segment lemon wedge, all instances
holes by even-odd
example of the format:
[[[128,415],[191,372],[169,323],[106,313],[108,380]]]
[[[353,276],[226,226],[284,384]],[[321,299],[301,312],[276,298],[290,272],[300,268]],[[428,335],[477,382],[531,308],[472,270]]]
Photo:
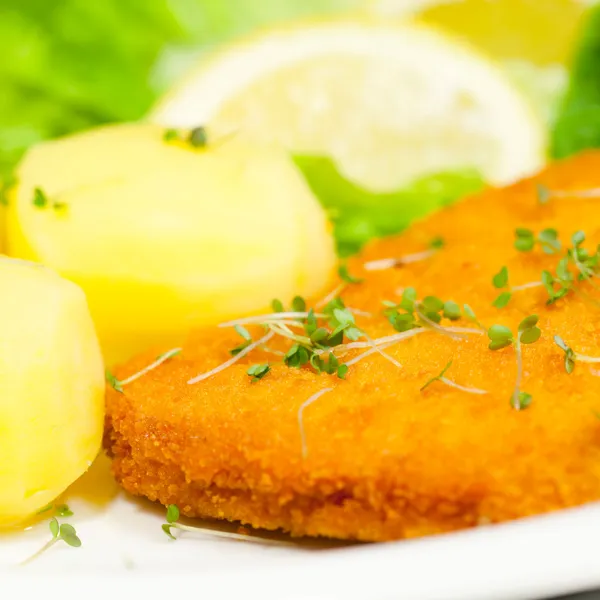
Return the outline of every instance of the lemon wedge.
[[[420,21],[441,27],[468,40],[497,59],[526,60],[540,65],[561,64],[568,62],[586,6],[592,4],[589,0],[395,0],[370,0],[367,5],[370,13],[376,16],[387,18],[403,18],[416,15]]]
[[[294,153],[332,157],[343,176],[375,193],[395,190],[424,175],[454,169],[475,168],[490,182],[501,185],[537,170],[544,162],[546,144],[544,126],[504,72],[469,46],[428,27],[408,23],[384,24],[359,19],[306,24],[267,32],[223,50],[201,64],[156,106],[149,119],[165,126],[189,127],[209,123],[214,130],[225,135],[237,130],[260,142],[278,142]]]

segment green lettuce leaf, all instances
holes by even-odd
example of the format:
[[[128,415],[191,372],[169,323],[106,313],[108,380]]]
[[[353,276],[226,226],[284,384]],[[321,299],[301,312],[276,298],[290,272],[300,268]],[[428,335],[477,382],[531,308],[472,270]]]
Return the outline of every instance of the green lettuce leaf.
[[[0,11],[0,177],[6,174],[27,148],[34,143],[104,123],[133,120],[143,117],[161,92],[204,50],[224,41],[278,21],[311,16],[357,6],[359,0],[163,0],[0,0]],[[188,62],[173,69],[164,67],[157,75],[157,65],[162,64],[164,57],[187,52]]]
[[[551,153],[554,158],[563,158],[588,148],[600,148],[600,3],[590,9],[584,22],[584,27],[579,44],[574,56],[568,89],[561,104],[552,132],[551,141]]]
[[[467,169],[459,171],[445,172],[419,178],[406,187],[393,193],[374,193],[361,188],[341,175],[331,158],[316,156],[294,156],[295,162],[302,172],[312,190],[329,213],[335,225],[334,230],[340,256],[346,256],[356,252],[367,242],[372,239],[400,232],[415,220],[421,218],[442,207],[446,206],[467,195],[478,192],[486,186],[478,171]]]
[[[136,119],[142,116],[154,101],[155,93],[150,84],[150,74],[162,47],[167,43],[184,38],[184,32],[170,12],[167,0],[92,1],[86,0],[26,0],[3,0],[0,6],[0,78],[2,89],[0,96],[0,172],[6,172],[28,146],[36,142],[102,123]]]

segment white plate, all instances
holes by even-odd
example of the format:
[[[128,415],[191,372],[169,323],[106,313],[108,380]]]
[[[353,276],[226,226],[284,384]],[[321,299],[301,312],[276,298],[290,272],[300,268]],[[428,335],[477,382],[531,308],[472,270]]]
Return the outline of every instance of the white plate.
[[[68,520],[75,526],[84,544],[78,550],[59,543],[30,565],[14,566],[50,539],[46,521],[26,531],[0,537],[0,564],[5,568],[1,581],[3,599],[12,590],[22,597],[28,592],[43,594],[44,598],[66,598],[66,586],[93,599],[111,590],[115,598],[174,598],[176,588],[187,589],[194,598],[259,598],[263,600],[433,600],[529,600],[579,591],[600,585],[600,504],[595,504],[542,517],[453,534],[412,541],[381,544],[347,546],[306,543],[288,547],[267,546],[186,534],[173,543],[161,530],[165,511],[147,502],[134,500],[119,492],[113,496],[114,484],[107,472],[107,461],[99,461],[88,475],[69,492],[67,500],[76,514]],[[106,501],[90,501],[102,489]]]

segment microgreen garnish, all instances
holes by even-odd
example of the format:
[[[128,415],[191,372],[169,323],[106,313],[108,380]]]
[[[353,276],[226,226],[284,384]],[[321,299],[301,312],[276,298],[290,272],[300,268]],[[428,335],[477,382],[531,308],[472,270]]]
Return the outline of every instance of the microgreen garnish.
[[[553,254],[558,252],[561,248],[561,244],[558,238],[558,234],[557,230],[550,228],[542,230],[538,235],[538,239],[537,240],[543,252],[547,254]]]
[[[191,145],[196,148],[203,148],[207,146],[208,142],[208,137],[207,132],[205,128],[201,126],[191,129],[189,135],[188,140]]]
[[[34,190],[33,201],[33,205],[38,208],[46,208],[49,203],[48,199],[44,191],[41,188],[37,187]]]
[[[295,312],[305,312],[306,310],[306,301],[301,296],[297,296],[293,298],[292,303],[292,311]]]
[[[50,201],[47,195],[40,187],[36,187],[34,190],[33,198],[32,202],[35,207],[40,209],[44,209],[50,206],[57,212],[60,212],[66,210],[68,206],[66,203],[58,201],[50,202]]]
[[[167,142],[167,143],[175,141],[184,141],[194,148],[203,148],[207,146],[208,142],[208,137],[206,129],[201,126],[188,130],[190,131],[185,135],[179,130],[171,128],[165,130],[163,134],[163,141]]]
[[[68,206],[66,203],[62,202],[54,202],[52,206],[53,209],[57,212],[62,212],[67,210]]]
[[[309,363],[316,372],[332,374],[336,372],[329,360],[324,360],[320,355],[342,344],[345,336],[349,341],[355,341],[364,335],[356,325],[354,316],[340,298],[334,298],[324,307],[322,313],[315,313],[312,308],[306,313],[306,302],[302,297],[296,297],[292,302],[292,310],[288,312],[278,312],[268,315],[261,315],[221,324],[221,327],[239,326],[243,323],[253,323],[260,324],[268,328],[275,334],[295,342],[288,351],[283,354],[284,364],[297,369]],[[248,338],[243,334],[244,343],[233,351],[237,353],[247,348]],[[274,308],[283,308],[283,304],[275,300]]]
[[[392,268],[398,268],[413,263],[425,260],[431,257],[437,253],[442,246],[431,246],[430,249],[396,258],[388,258],[375,260],[364,263],[364,268],[369,271],[384,270]]]
[[[538,202],[543,205],[548,203],[550,199],[552,194],[550,190],[545,185],[538,183],[536,186],[536,190]]]
[[[363,283],[364,279],[353,276],[349,273],[347,265],[339,265],[338,272],[339,277],[342,281],[348,284],[356,284]]]
[[[448,371],[451,366],[453,361],[451,359],[445,366],[440,373],[427,381],[420,389],[420,391],[423,391],[433,383],[437,381],[441,381],[444,377],[445,373]]]
[[[65,517],[73,516],[74,512],[70,509],[68,505],[64,504],[60,504],[55,507],[55,511],[58,516]]]
[[[535,342],[541,337],[541,331],[537,326],[538,319],[537,315],[532,315],[522,320],[518,330],[519,334],[515,337],[510,328],[502,325],[492,325],[488,330],[488,336],[490,340],[489,348],[494,351],[510,346],[517,340],[524,344],[530,344]]]
[[[167,506],[166,521],[161,527],[163,532],[172,540],[178,539],[173,534],[173,529],[185,532],[195,533],[210,537],[217,538],[229,539],[246,542],[253,542],[268,545],[289,545],[290,542],[275,540],[237,533],[233,533],[205,528],[186,525],[179,522],[180,516],[180,511],[176,505],[171,504]]]
[[[278,299],[274,299],[271,304],[274,313],[280,313],[284,312],[285,309],[283,303]]]
[[[270,331],[259,339],[248,345],[229,360],[214,368],[191,379],[186,382],[190,385],[200,382],[228,368],[237,362],[254,349],[268,342],[275,334],[273,331]]]
[[[565,355],[564,362],[566,373],[570,374],[574,371],[576,356],[574,352],[564,341],[559,335],[554,336],[554,341],[558,347],[562,349]]]
[[[596,199],[600,198],[600,188],[583,189],[570,191],[566,190],[552,190],[542,184],[537,184],[536,188],[538,200],[540,204],[547,204],[552,199],[579,199],[583,200],[588,199]]]
[[[432,378],[425,383],[420,389],[420,391],[424,391],[426,389],[434,382],[438,381],[450,387],[469,393],[476,394],[480,395],[487,394],[486,390],[464,386],[458,384],[452,380],[445,377],[446,372],[449,370],[453,362],[451,359],[446,365],[438,375]]]
[[[121,385],[121,383],[110,371],[106,370],[105,372],[105,376],[106,380],[111,387],[118,392],[123,393],[123,389]]]
[[[164,141],[167,142],[175,141],[180,139],[180,134],[178,130],[176,129],[169,128],[164,131],[163,138]]]
[[[166,523],[162,525],[162,529],[168,537],[174,540],[177,539],[172,535],[171,529],[176,526],[176,524],[180,517],[180,512],[177,506],[173,504],[167,506]]]
[[[327,393],[333,391],[333,388],[325,388],[320,390],[314,394],[304,402],[299,407],[297,415],[299,428],[301,441],[301,447],[303,459],[307,457],[308,451],[305,432],[304,430],[303,417],[304,410],[310,405]]]
[[[252,343],[252,338],[250,334],[244,326],[239,324],[234,326],[234,330],[242,337],[243,341],[239,345],[229,351],[232,356],[237,355],[249,345]]]
[[[69,524],[60,524],[54,516],[49,523],[49,528],[52,538],[41,548],[34,554],[21,563],[23,565],[31,562],[48,550],[58,542],[61,541],[72,547],[80,547],[82,544],[80,538],[77,536],[75,528]]]
[[[507,286],[509,281],[508,276],[508,270],[506,266],[503,266],[499,272],[495,275],[492,280],[494,287],[500,289]]]
[[[467,304],[463,304],[463,310],[465,317],[479,327],[482,331],[487,333],[488,329],[479,321],[473,309]]]
[[[438,250],[443,248],[445,245],[445,241],[442,237],[438,236],[436,236],[431,240],[429,244],[430,248]]]
[[[345,379],[349,368],[347,364],[340,364],[337,370],[337,374],[338,378],[343,379]]]
[[[533,233],[530,229],[518,228],[515,231],[515,238],[514,247],[518,250],[522,252],[527,252],[533,250],[535,243],[535,238]]]
[[[37,511],[36,515],[40,515],[52,511],[56,515],[62,517],[66,517],[73,516],[73,512],[67,504],[61,504],[55,505],[54,503],[50,503],[41,509]]]
[[[501,290],[508,288],[509,280],[508,268],[504,265],[499,272],[493,276],[492,281],[495,288]],[[503,290],[496,298],[492,304],[497,308],[504,308],[509,302],[512,296],[512,292],[509,290]]]
[[[443,308],[443,316],[448,319],[453,321],[461,319],[461,311],[460,307],[456,302],[452,301],[445,301]]]
[[[251,382],[254,383],[262,379],[271,371],[271,367],[267,364],[256,364],[251,366],[247,369],[247,373],[251,378]]]
[[[312,308],[307,311],[306,301],[300,296],[293,299],[291,308],[288,312],[281,301],[275,299],[272,304],[274,312],[270,314],[258,315],[221,323],[218,327],[234,327],[243,342],[230,352],[234,357],[217,367],[190,380],[189,385],[201,381],[227,368],[257,347],[282,357],[283,364],[291,368],[309,367],[319,374],[337,375],[341,380],[345,378],[351,365],[377,352],[396,367],[403,368],[398,361],[383,350],[389,346],[408,338],[403,332],[428,328],[453,338],[472,333],[482,334],[479,330],[439,326],[441,319],[458,320],[461,316],[461,309],[455,301],[444,301],[434,296],[428,296],[418,303],[415,288],[406,288],[399,304],[384,302],[389,321],[399,333],[373,340],[355,323],[354,309],[347,308],[340,297],[332,297],[318,314]],[[286,351],[267,349],[265,343],[275,335],[292,343]],[[249,324],[261,325],[270,331],[266,336],[253,342],[249,333],[244,326]],[[252,365],[248,373],[255,381],[268,373],[263,365]],[[338,355],[359,348],[367,351],[341,364]]]
[[[576,361],[587,363],[600,363],[600,357],[593,357],[584,355],[576,352],[569,346],[566,343],[560,336],[556,335],[554,339],[555,344],[564,352],[565,356],[564,361],[565,369],[568,374],[570,374],[574,371]]]
[[[537,315],[530,315],[521,321],[518,327],[518,334],[515,341],[515,350],[517,362],[517,376],[513,393],[511,399],[511,405],[517,410],[522,410],[527,408],[531,404],[532,396],[520,390],[523,369],[521,344],[532,344],[539,340],[541,336],[541,331],[537,325],[539,319]]]
[[[294,368],[299,368],[305,365],[309,362],[310,358],[309,350],[303,346],[298,344],[294,344],[287,352],[284,357],[284,364],[289,367]]]
[[[515,240],[514,245],[516,249],[522,252],[531,252],[537,243],[545,254],[553,254],[561,250],[561,244],[558,238],[558,233],[555,229],[549,228],[542,230],[536,237],[533,231],[525,228],[517,228],[515,231]]]
[[[123,393],[123,386],[131,383],[161,365],[168,360],[181,353],[182,349],[180,348],[174,348],[158,356],[155,361],[146,367],[123,380],[119,380],[111,373],[107,370],[105,373],[107,382],[117,391]]]
[[[586,238],[584,231],[577,231],[571,236],[573,247],[567,251],[567,258],[570,259],[579,271],[579,281],[585,280],[589,281],[592,277],[597,277],[596,271],[600,262],[600,246],[592,255],[582,246]]]
[[[493,306],[500,309],[506,307],[512,298],[514,292],[520,291],[532,288],[541,287],[543,282],[531,282],[516,286],[509,286],[509,274],[507,266],[503,266],[499,272],[493,276],[492,283],[496,289],[502,290],[492,303]]]
[[[526,392],[519,392],[515,403],[513,400],[513,406],[518,410],[523,410],[529,407],[532,401],[532,395]]]
[[[243,325],[236,325],[235,324],[234,329],[244,340],[251,342],[252,340],[251,336],[247,330]]]
[[[384,301],[384,314],[395,330],[401,333],[420,327],[426,327],[453,338],[461,336],[447,327],[440,326],[443,317],[453,321],[458,320],[462,317],[460,306],[452,300],[444,301],[435,296],[427,296],[421,301],[417,300],[417,291],[411,287],[407,287],[402,292],[401,300],[398,304],[388,301]]]
[[[333,330],[330,335],[330,340],[334,340],[339,334],[343,333],[350,340],[355,341],[362,336],[361,330],[356,327],[354,316],[347,308],[333,308],[332,315],[330,316],[329,323]],[[324,312],[328,312],[326,308]]]
[[[494,351],[502,349],[512,345],[514,341],[513,333],[508,327],[496,324],[489,328],[487,333],[490,340],[489,349]]]
[[[547,304],[552,304],[569,293],[572,289],[574,278],[568,268],[568,258],[563,258],[558,263],[556,270],[556,277],[552,273],[546,270],[542,271],[541,280],[548,294],[548,299]]]
[[[592,302],[598,304],[575,285],[577,281],[587,281],[592,287],[599,289],[591,280],[598,277],[597,271],[600,266],[600,247],[593,253],[582,247],[586,239],[584,231],[577,231],[571,236],[572,247],[566,249],[566,254],[558,262],[554,274],[547,270],[542,271],[541,281],[548,294],[548,304],[552,304],[572,291],[585,297]],[[573,265],[578,271],[577,275],[573,274],[570,269]]]
[[[489,348],[494,351],[505,348],[514,344],[517,364],[517,376],[514,390],[511,399],[511,405],[517,410],[521,410],[528,407],[531,402],[531,395],[521,392],[520,388],[523,368],[522,363],[522,355],[521,344],[532,344],[538,341],[541,336],[541,331],[537,324],[539,319],[537,315],[530,315],[521,321],[518,327],[518,332],[516,336],[513,333],[510,328],[502,325],[494,325],[488,329],[488,336],[490,340]]]

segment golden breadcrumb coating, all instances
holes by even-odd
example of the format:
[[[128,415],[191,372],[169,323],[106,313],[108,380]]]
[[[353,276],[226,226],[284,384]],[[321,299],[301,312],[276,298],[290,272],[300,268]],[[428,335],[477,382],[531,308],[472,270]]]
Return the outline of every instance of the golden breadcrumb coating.
[[[571,293],[549,307],[543,286],[517,291],[509,305],[501,311],[491,305],[498,292],[491,284],[492,276],[507,265],[512,287],[540,280],[541,270],[554,270],[559,259],[538,249],[522,254],[513,247],[515,227],[557,229],[565,248],[575,230],[585,230],[590,250],[600,241],[600,199],[555,198],[543,206],[537,201],[536,182],[558,191],[600,187],[600,152],[591,152],[553,166],[536,178],[472,197],[417,224],[403,235],[374,243],[348,265],[351,273],[365,278],[363,283],[346,286],[341,295],[347,306],[372,313],[356,321],[373,339],[395,333],[382,313],[382,300],[398,301],[401,288],[415,286],[420,298],[430,295],[470,305],[484,325],[499,323],[515,328],[524,316],[538,313],[543,334],[537,343],[523,347],[523,389],[534,396],[529,408],[517,412],[510,402],[517,372],[514,347],[491,352],[485,335],[470,334],[459,341],[429,330],[386,349],[403,367],[398,368],[376,353],[350,367],[346,380],[283,366],[277,356],[257,349],[226,370],[191,386],[187,380],[226,361],[241,338],[231,329],[213,328],[191,333],[182,353],[124,388],[124,394],[108,388],[105,446],[113,459],[114,476],[128,492],[167,504],[176,503],[184,515],[234,520],[256,527],[285,530],[292,534],[378,541],[427,535],[533,515],[600,499],[600,380],[592,365],[577,363],[571,376],[564,371],[564,355],[552,340],[557,333],[577,352],[600,356],[600,295],[590,283],[577,284],[583,293]],[[423,251],[436,236],[444,238],[445,247],[430,258],[395,269],[364,271],[365,261]],[[421,393],[420,387],[452,360],[446,376],[459,384],[488,390],[486,395],[467,394],[436,381]],[[151,363],[164,348],[147,352],[115,371],[121,380]],[[303,456],[297,411],[306,400],[323,388],[334,388],[304,410],[307,455]],[[271,361],[272,372],[253,384],[246,372],[248,365]],[[270,348],[288,349],[290,344],[273,339]],[[442,325],[474,327],[468,320]],[[341,359],[346,361],[365,350],[353,350]],[[256,340],[262,329],[249,328]]]

